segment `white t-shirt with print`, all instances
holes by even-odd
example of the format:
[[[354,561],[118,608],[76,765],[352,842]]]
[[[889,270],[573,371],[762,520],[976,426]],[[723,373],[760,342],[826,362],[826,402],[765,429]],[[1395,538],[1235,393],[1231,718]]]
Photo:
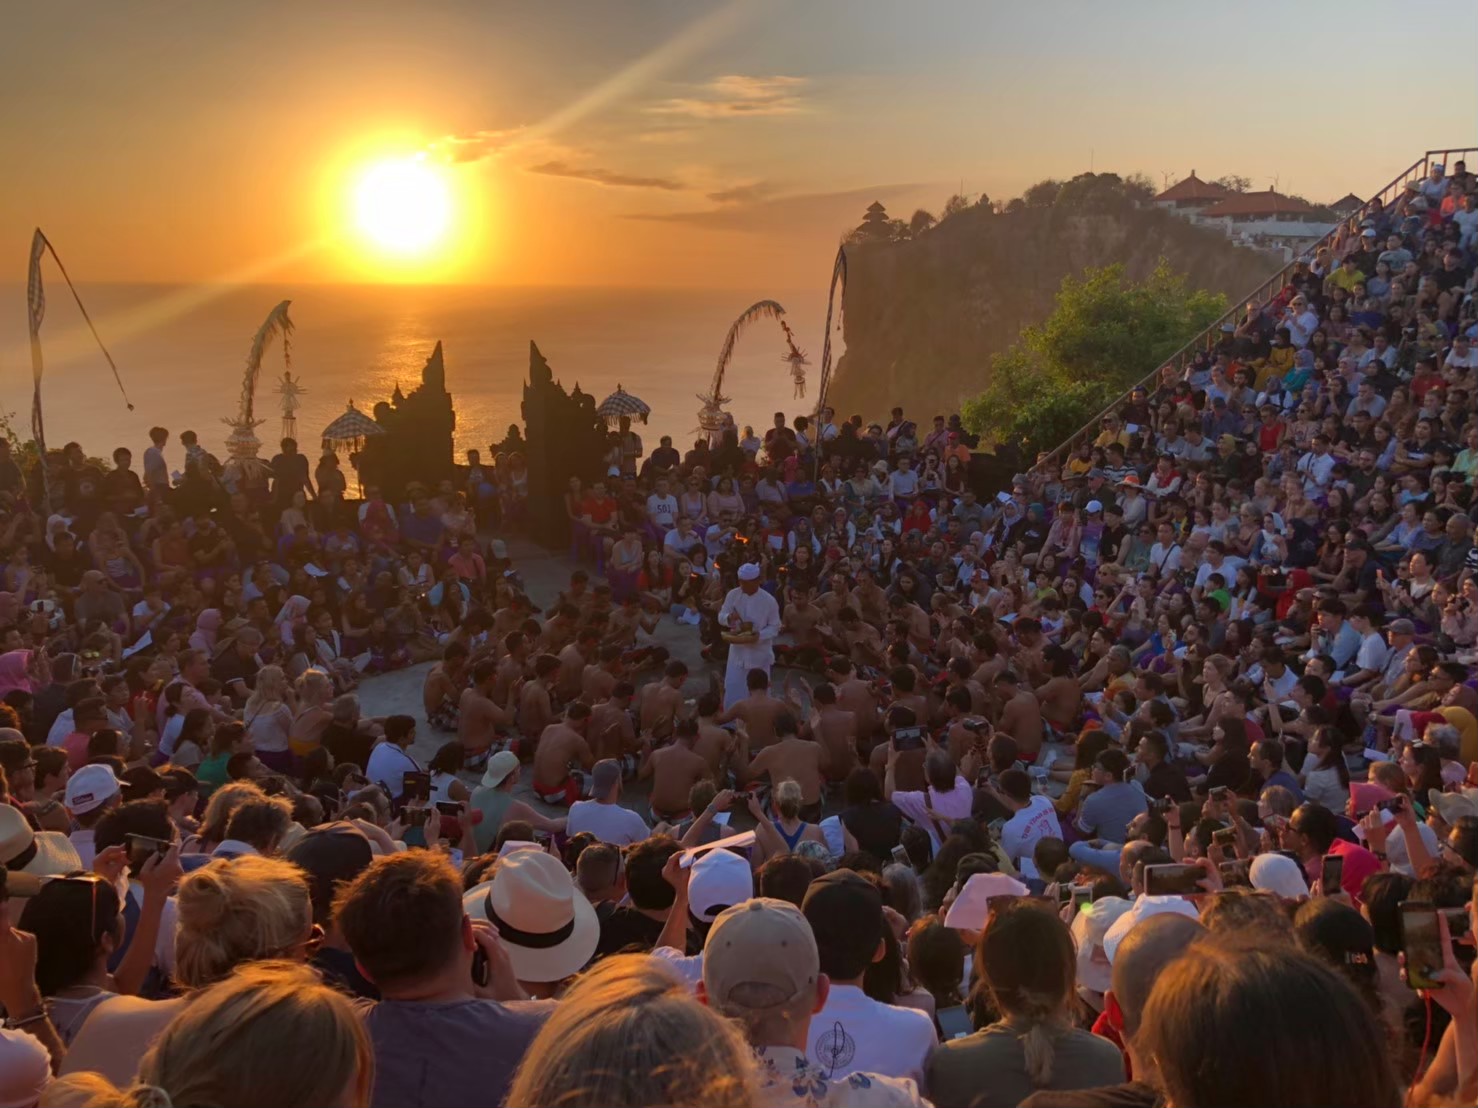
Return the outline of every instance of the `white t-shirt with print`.
[[[813,1016],[808,1036],[807,1057],[828,1080],[836,1080],[858,1071],[921,1081],[927,1059],[937,1041],[932,1020],[921,1011],[876,1002],[856,986],[832,984],[824,1009]]]
[[[679,510],[677,498],[670,494],[665,498],[654,493],[648,496],[646,507],[649,519],[655,525],[665,531],[675,527]]]
[[[1008,858],[1015,864],[1024,876],[1033,877],[1038,876],[1032,857],[1036,843],[1045,838],[1062,838],[1062,829],[1052,802],[1047,796],[1034,795],[1026,807],[1016,812],[1001,828],[1001,845]]]

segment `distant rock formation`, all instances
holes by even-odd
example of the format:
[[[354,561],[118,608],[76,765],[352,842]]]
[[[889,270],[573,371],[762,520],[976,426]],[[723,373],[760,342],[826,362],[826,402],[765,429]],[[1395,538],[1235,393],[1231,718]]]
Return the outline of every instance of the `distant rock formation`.
[[[869,209],[848,250],[849,269],[844,302],[845,355],[838,363],[827,397],[841,419],[858,412],[868,419],[886,419],[890,407],[900,404],[924,427],[932,416],[956,410],[961,397],[977,395],[987,386],[989,357],[1008,348],[1022,328],[1048,315],[1063,277],[1118,262],[1135,281],[1147,277],[1162,256],[1195,287],[1226,293],[1234,302],[1265,280],[1281,262],[1269,254],[1233,245],[1221,231],[1198,228],[1167,212],[1109,194],[1094,205],[1031,206],[1030,189],[1027,204],[1015,200],[1004,213],[982,204],[962,208],[911,239],[884,242],[881,230],[889,225],[879,204]]]
[[[522,406],[525,429],[523,446],[528,463],[529,485],[528,505],[533,536],[545,545],[557,546],[568,542],[568,522],[563,496],[571,476],[580,476],[588,484],[595,475],[603,472],[602,466],[608,428],[596,413],[596,399],[579,388],[578,382],[572,393],[566,393],[534,341],[530,341],[529,379],[524,388]],[[511,448],[507,440],[497,448],[500,452]]]
[[[373,418],[387,433],[367,439],[358,465],[364,485],[379,484],[388,499],[401,500],[407,484],[416,481],[433,490],[442,480],[454,477],[453,435],[457,421],[452,398],[446,387],[442,344],[439,340],[421,372],[421,384],[404,395],[397,384],[391,400],[374,405]]]

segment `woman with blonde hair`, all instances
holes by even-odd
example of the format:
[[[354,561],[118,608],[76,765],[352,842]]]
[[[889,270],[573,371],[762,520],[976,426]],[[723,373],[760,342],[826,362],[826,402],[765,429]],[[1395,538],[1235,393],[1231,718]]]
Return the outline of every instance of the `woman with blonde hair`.
[[[303,871],[288,862],[248,855],[232,859],[218,859],[182,878],[176,895],[177,921],[173,966],[162,966],[183,990],[202,990],[232,976],[247,964],[260,961],[306,961],[321,935],[313,923],[309,886]],[[138,1070],[140,1058],[186,1002],[181,1000],[151,1001],[119,996],[97,1007],[84,1024],[63,1064],[64,1072],[98,1071],[115,1084],[130,1083]]]
[[[258,671],[254,688],[243,709],[243,719],[258,759],[275,772],[289,772],[292,767],[290,736],[293,725],[292,698],[287,678],[282,668],[276,665],[266,665]]]
[[[802,841],[813,841],[825,845],[826,840],[819,824],[808,822],[801,818],[803,795],[801,786],[793,779],[786,778],[776,782],[772,795],[773,820],[766,816],[757,799],[751,796],[749,800],[750,811],[756,820],[756,847],[751,861],[757,870],[769,858],[796,851]]]
[[[621,955],[604,959],[575,981],[533,1040],[509,1090],[507,1103],[525,1108],[594,1104],[616,1108],[644,1108],[649,1105],[698,1105],[739,1108],[755,1104],[756,1092],[752,1054],[735,1025],[702,1003],[661,963],[647,955]]]
[[[242,962],[268,958],[304,960],[313,944],[314,932],[309,886],[303,871],[288,862],[244,854],[231,860],[218,860],[183,877],[176,895],[177,923],[174,978],[182,987],[199,988],[217,981]]]
[[[335,694],[333,680],[324,670],[315,667],[307,670],[296,679],[297,702],[290,729],[290,750],[300,759],[320,745],[323,733],[334,718],[330,704]]]
[[[242,968],[228,978],[189,997],[142,1058],[135,1084],[123,1091],[95,1073],[80,1073],[57,1080],[40,1100],[44,1108],[86,1105],[96,1108],[141,1108],[146,1105],[212,1105],[229,1108],[271,1105],[286,1108],[362,1107],[369,1103],[374,1071],[374,1051],[350,999],[325,985],[308,968],[284,962],[267,962]]]
[[[1077,957],[1071,932],[1050,905],[1042,901],[1021,898],[992,909],[991,920],[979,939],[974,962],[980,976],[977,988],[986,989],[999,1019],[979,1032],[943,1043],[929,1059],[927,1081],[931,1099],[941,1105],[970,1104],[978,1108],[1010,1108],[1040,1089],[1060,1091],[1120,1084],[1125,1078],[1122,1055],[1112,1043],[1074,1026]]]

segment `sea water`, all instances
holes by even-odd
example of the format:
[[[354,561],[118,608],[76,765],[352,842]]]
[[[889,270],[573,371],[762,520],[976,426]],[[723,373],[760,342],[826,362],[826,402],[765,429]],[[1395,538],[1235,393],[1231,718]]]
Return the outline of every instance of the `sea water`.
[[[75,439],[91,454],[102,456],[125,444],[140,458],[150,426],[165,426],[173,436],[166,456],[176,469],[182,462],[177,433],[193,428],[207,448],[221,454],[228,429],[221,420],[238,413],[246,358],[253,335],[277,302],[290,298],[292,371],[305,390],[297,415],[297,436],[306,453],[316,454],[322,429],[352,401],[366,412],[399,386],[409,393],[437,340],[443,342],[447,387],[455,399],[457,454],[503,439],[510,423],[521,422],[520,405],[532,338],[567,389],[577,385],[600,400],[619,385],[651,404],[651,423],[638,429],[650,450],[665,433],[685,450],[696,435],[697,394],[707,391],[728,326],[745,308],[759,299],[777,299],[812,363],[806,400],[796,400],[779,325],[768,318],[751,324],[740,339],[722,388],[737,421],[764,433],[778,410],[791,416],[812,411],[825,317],[825,289],[692,290],[287,284],[225,288],[171,285],[80,284],[79,291],[118,367],[135,411],[128,411],[63,282],[52,279],[42,334],[45,369],[42,387],[47,442],[52,448]],[[21,438],[29,437],[32,380],[23,285],[0,285],[0,412],[9,413]],[[281,405],[276,389],[284,368],[281,343],[274,341],[264,359],[254,402],[264,457],[270,457],[281,434]]]

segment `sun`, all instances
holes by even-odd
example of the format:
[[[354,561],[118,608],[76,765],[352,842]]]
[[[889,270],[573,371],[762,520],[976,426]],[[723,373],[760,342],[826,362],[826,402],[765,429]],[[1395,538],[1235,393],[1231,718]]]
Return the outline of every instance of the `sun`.
[[[444,175],[434,166],[415,158],[381,161],[369,167],[357,181],[353,194],[354,221],[360,232],[373,244],[386,252],[408,257],[428,255],[444,238],[451,224],[453,212],[452,191]]]

